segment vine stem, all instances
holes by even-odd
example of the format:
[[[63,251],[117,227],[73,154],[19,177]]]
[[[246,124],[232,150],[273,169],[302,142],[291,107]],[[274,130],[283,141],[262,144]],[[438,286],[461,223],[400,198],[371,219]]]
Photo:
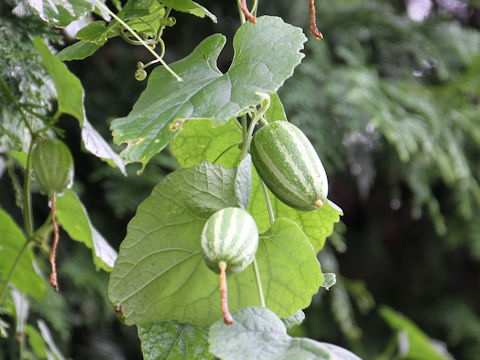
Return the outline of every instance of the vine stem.
[[[241,11],[247,20],[254,24],[258,23],[256,18],[248,9],[246,4],[246,0],[240,0],[240,7]]]
[[[227,266],[226,262],[222,261],[221,260],[218,264],[220,271],[220,282],[221,302],[221,306],[225,324],[229,325],[233,324],[234,320],[229,311],[228,306],[227,289],[226,270]]]
[[[50,284],[58,293],[58,289],[59,291],[58,285],[56,267],[56,251],[59,239],[59,230],[58,226],[56,222],[56,213],[55,198],[55,194],[50,200],[50,204],[52,217],[52,221],[54,229],[54,239],[51,251],[49,260],[51,265]]]
[[[237,4],[239,12],[240,20],[241,24],[244,24],[246,20],[244,14],[242,10],[241,0],[237,0]]]
[[[253,263],[255,274],[257,285],[259,295],[260,299],[261,306],[266,307],[266,305],[263,293],[263,288],[261,280],[260,275],[258,264],[255,257],[253,261]]]
[[[24,224],[26,229],[27,235],[29,238],[32,236],[34,227],[33,222],[33,217],[31,201],[30,185],[31,181],[31,155],[34,144],[33,139],[30,143],[26,162],[26,166],[24,184],[24,197],[23,214]]]
[[[264,182],[260,179],[261,184],[264,196],[266,203],[270,221],[271,224],[273,224],[275,220],[275,218],[272,206],[270,197],[268,193],[268,190]]]
[[[166,70],[172,74],[180,83],[183,79],[172,70],[168,65],[139,35],[127,24],[114,13],[106,6],[99,1],[100,0],[95,0],[98,5],[105,10],[116,20],[130,32],[148,51],[164,66]]]
[[[241,156],[241,161],[245,158],[249,151],[253,133],[255,127],[259,120],[264,125],[268,123],[263,118],[270,105],[270,98],[268,94],[257,92],[256,94],[262,97],[261,107],[259,111],[255,115],[251,122],[246,138],[244,140],[244,145]]]
[[[0,293],[0,305],[2,304],[8,288],[8,285],[20,261],[23,254],[26,250],[28,247],[30,243],[30,239],[27,239],[21,248],[16,257],[8,274],[2,289]]]

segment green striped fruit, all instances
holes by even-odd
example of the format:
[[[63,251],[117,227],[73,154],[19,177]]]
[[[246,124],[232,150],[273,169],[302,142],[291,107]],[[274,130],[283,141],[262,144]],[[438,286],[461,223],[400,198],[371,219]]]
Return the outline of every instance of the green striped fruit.
[[[258,230],[255,222],[252,216],[244,210],[239,208],[229,207],[220,210],[216,212],[209,218],[204,226],[201,238],[201,244],[202,254],[205,262],[208,267],[219,274],[219,263],[225,261],[227,273],[233,274],[242,271],[253,261],[258,245]]]
[[[286,121],[276,121],[262,127],[255,134],[252,141],[250,150],[253,162],[260,177],[275,196],[290,207],[303,211],[310,211],[320,208],[326,200],[328,191],[328,183],[326,174],[322,164],[314,148],[303,132],[294,125]]]
[[[73,182],[73,159],[69,149],[62,141],[54,138],[49,138],[41,141],[33,148],[31,156],[32,168],[33,173],[41,191],[46,194],[51,198],[55,195],[62,195],[66,190],[72,186]]]

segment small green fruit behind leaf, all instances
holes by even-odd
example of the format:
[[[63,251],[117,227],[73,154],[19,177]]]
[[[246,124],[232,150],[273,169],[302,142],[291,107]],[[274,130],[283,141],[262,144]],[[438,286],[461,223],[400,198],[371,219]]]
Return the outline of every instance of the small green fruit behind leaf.
[[[206,264],[214,272],[219,273],[219,262],[225,262],[227,274],[237,273],[245,269],[253,260],[258,247],[258,230],[255,222],[252,216],[244,210],[239,208],[230,207],[218,211],[209,218],[204,226],[201,238],[201,242],[202,254]]]
[[[254,165],[261,178],[276,197],[292,208],[303,211],[310,211],[320,208],[326,200],[328,192],[328,182],[326,173],[320,160],[313,146],[301,130],[294,125],[286,121],[276,121],[264,126],[256,132],[252,141],[250,150]]]
[[[49,138],[41,141],[32,149],[31,160],[33,173],[41,191],[46,194],[50,199],[57,195],[62,195],[66,190],[72,186],[74,170],[73,163],[73,159],[69,149],[62,141],[54,138]]]

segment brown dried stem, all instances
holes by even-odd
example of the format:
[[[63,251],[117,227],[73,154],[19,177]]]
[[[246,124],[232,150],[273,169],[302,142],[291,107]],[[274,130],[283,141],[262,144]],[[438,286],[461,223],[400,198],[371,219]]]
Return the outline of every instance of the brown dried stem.
[[[222,311],[224,318],[224,323],[228,325],[232,325],[234,321],[233,318],[230,313],[228,307],[227,293],[227,289],[226,272],[227,265],[224,261],[220,261],[218,265],[220,270],[220,281],[221,303]]]
[[[316,13],[315,9],[314,0],[309,0],[310,20],[310,28],[311,32],[316,39],[320,40],[324,39],[322,34],[318,29],[316,23]]]
[[[50,258],[51,269],[50,282],[51,286],[58,292],[59,288],[58,287],[56,267],[56,251],[59,239],[59,230],[56,220],[56,218],[55,195],[50,200],[51,211],[52,215],[52,219],[54,230],[54,239],[53,244],[51,249]]]
[[[246,0],[241,0],[240,3],[241,9],[246,19],[252,23],[255,24],[257,23],[256,17],[249,11],[246,4]]]

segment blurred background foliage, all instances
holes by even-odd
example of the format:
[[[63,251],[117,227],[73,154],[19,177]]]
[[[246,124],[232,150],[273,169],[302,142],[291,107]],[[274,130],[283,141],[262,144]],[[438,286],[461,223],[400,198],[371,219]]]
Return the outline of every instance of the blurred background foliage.
[[[337,0],[317,2],[317,23],[326,40],[318,42],[310,35],[305,51],[306,58],[280,92],[289,119],[303,130],[313,142],[329,174],[330,197],[343,208],[345,215],[319,256],[324,271],[337,273],[337,284],[328,291],[322,290],[314,298],[305,322],[295,333],[345,346],[365,359],[432,359],[431,354],[418,345],[416,355],[405,349],[405,340],[414,348],[413,334],[421,330],[391,312],[392,308],[402,313],[451,354],[444,353],[443,358],[475,360],[480,352],[480,203],[480,3],[476,1],[444,0]],[[135,328],[123,326],[117,319],[106,297],[108,274],[95,271],[88,251],[72,242],[61,241],[58,258],[62,289],[60,296],[49,290],[43,302],[30,305],[31,321],[41,318],[47,322],[62,352],[73,359],[138,359],[141,355]],[[131,167],[127,178],[80,150],[80,134],[73,118],[64,117],[59,124],[74,154],[76,167],[76,190],[89,212],[93,223],[116,249],[125,235],[126,225],[138,205],[162,177],[178,166],[167,151],[154,158],[141,176],[135,176],[136,166]],[[136,61],[149,62],[149,53],[114,38],[93,56],[83,61],[68,62],[68,67],[81,79],[86,95],[85,103],[89,120],[105,138],[110,139],[109,120],[128,114],[145,84],[134,79]],[[27,20],[11,14],[12,8],[22,2],[10,0],[0,3],[0,74],[16,88],[20,99],[26,92],[47,111],[53,94],[28,38],[43,33],[60,48],[73,41],[59,32],[52,32],[32,15]],[[219,69],[226,70],[231,60],[231,39],[239,23],[235,1],[201,0],[202,4],[217,16],[218,24],[176,13],[177,25],[165,32],[166,60],[172,62],[185,56],[205,37],[218,31],[228,36],[230,46],[219,59]],[[259,14],[279,15],[292,24],[308,29],[308,1],[260,0]],[[19,220],[21,216],[12,187],[16,172],[5,155],[0,164],[0,205]],[[14,127],[16,115],[3,111],[2,132],[17,130],[21,139],[23,130]],[[0,340],[0,356],[15,358],[14,339]],[[39,219],[44,219],[48,212],[43,198],[35,209]],[[4,154],[11,146],[2,136],[0,146]]]

